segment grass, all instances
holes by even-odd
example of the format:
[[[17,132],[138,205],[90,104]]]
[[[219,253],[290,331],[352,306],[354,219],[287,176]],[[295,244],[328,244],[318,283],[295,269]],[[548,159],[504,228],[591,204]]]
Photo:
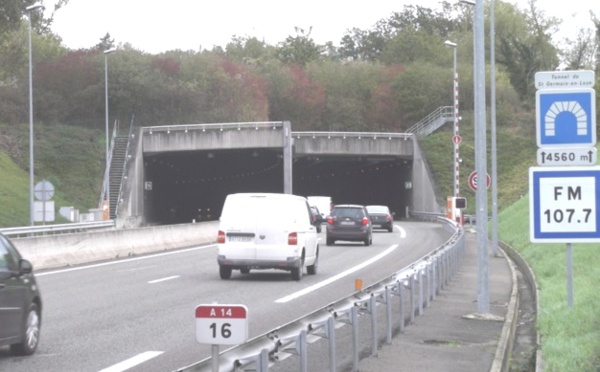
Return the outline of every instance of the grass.
[[[71,206],[83,213],[98,206],[105,160],[105,131],[62,125],[35,125],[34,130],[34,168],[35,176],[34,185],[44,179],[51,182],[55,190],[54,201],[57,208]],[[0,123],[0,196],[0,227],[26,226],[30,224],[29,167],[29,128],[28,124],[10,125]],[[68,222],[56,213],[56,223],[64,223]]]
[[[529,240],[528,168],[535,164],[536,142],[529,126],[512,125],[508,128],[498,124],[497,143],[498,195],[498,237],[519,251],[533,268],[540,288],[540,310],[537,325],[542,341],[542,351],[547,372],[561,371],[596,372],[600,370],[600,295],[595,287],[600,283],[599,244],[573,244],[574,304],[571,309],[567,303],[566,270],[566,250],[564,244],[532,244]],[[36,182],[47,178],[55,187],[56,206],[72,206],[84,212],[91,208],[96,208],[101,186],[105,154],[104,129],[98,130],[56,125],[51,126],[37,125],[35,129],[35,164]],[[0,227],[23,226],[29,224],[28,124],[10,126],[0,123],[0,211]],[[441,195],[450,195],[452,191],[452,128],[448,124],[422,141],[423,150],[436,179]],[[467,197],[469,215],[475,210],[475,193],[468,187],[467,180],[474,167],[473,129],[467,112],[461,125],[461,195]],[[529,123],[535,123],[532,118],[525,118]]]

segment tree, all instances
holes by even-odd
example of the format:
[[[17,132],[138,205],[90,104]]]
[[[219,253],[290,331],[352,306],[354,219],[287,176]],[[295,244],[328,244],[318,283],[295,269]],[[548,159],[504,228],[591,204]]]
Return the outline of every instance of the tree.
[[[283,63],[303,66],[312,61],[318,60],[321,56],[322,48],[316,44],[310,36],[312,30],[312,26],[306,33],[304,29],[295,26],[296,36],[288,36],[284,42],[279,43],[277,50],[277,56]]]

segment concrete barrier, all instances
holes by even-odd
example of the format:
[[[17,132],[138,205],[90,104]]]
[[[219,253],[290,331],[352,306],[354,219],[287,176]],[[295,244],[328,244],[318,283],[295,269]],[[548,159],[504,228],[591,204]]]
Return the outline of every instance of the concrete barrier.
[[[212,243],[216,241],[218,226],[218,221],[196,223],[148,227],[133,229],[117,229],[26,238],[15,238],[11,239],[23,256],[31,262],[36,270],[69,266],[104,260],[140,255],[144,254]]]

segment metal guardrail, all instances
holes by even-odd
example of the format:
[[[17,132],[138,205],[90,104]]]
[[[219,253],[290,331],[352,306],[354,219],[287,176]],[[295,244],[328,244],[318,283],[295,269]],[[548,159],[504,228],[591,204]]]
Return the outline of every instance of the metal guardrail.
[[[330,138],[344,138],[371,139],[386,139],[390,140],[395,139],[400,139],[407,140],[413,138],[413,134],[409,133],[396,133],[374,132],[331,132],[325,131],[311,132],[303,131],[301,132],[292,132],[292,137],[299,138],[304,138],[308,137],[313,138],[321,138],[325,137]]]
[[[91,229],[111,228],[115,227],[115,220],[107,220],[105,221],[75,223],[50,225],[32,226],[19,227],[1,228],[0,232],[7,236],[16,237],[23,237],[40,236],[61,233],[72,233],[93,230]]]
[[[233,372],[244,371],[255,371],[266,372],[271,367],[289,357],[298,356],[297,360],[290,361],[299,365],[299,371],[318,370],[335,372],[339,367],[339,359],[343,359],[344,370],[359,371],[359,356],[369,349],[372,356],[377,356],[380,340],[379,332],[383,328],[379,323],[382,317],[386,343],[391,343],[393,329],[398,329],[403,332],[407,322],[413,322],[415,316],[422,315],[424,310],[457,272],[464,256],[465,248],[465,235],[463,227],[446,218],[438,218],[445,228],[453,232],[451,239],[424,257],[385,279],[351,295],[312,313],[220,353],[217,362],[209,357],[194,364],[177,370],[176,372],[207,371]],[[321,358],[309,360],[309,344],[316,343],[323,339],[327,340],[327,346],[318,344]],[[394,297],[398,298],[397,307],[393,303]],[[328,358],[323,358],[321,353],[328,353]]]
[[[199,130],[203,131],[212,130],[231,130],[252,129],[256,130],[261,129],[283,129],[283,122],[241,122],[239,123],[225,123],[203,124],[185,124],[171,125],[157,126],[143,127],[141,132],[151,134],[155,132],[168,132],[166,133],[181,131],[187,132],[188,131],[194,131]]]

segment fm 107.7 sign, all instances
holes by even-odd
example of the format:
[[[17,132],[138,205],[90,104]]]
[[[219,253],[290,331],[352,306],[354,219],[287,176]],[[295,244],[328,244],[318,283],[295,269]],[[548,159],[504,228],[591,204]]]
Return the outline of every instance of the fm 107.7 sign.
[[[531,167],[529,172],[530,218],[530,241],[540,243],[553,243],[600,242],[600,232],[597,225],[600,220],[600,167],[596,166],[588,167]]]

